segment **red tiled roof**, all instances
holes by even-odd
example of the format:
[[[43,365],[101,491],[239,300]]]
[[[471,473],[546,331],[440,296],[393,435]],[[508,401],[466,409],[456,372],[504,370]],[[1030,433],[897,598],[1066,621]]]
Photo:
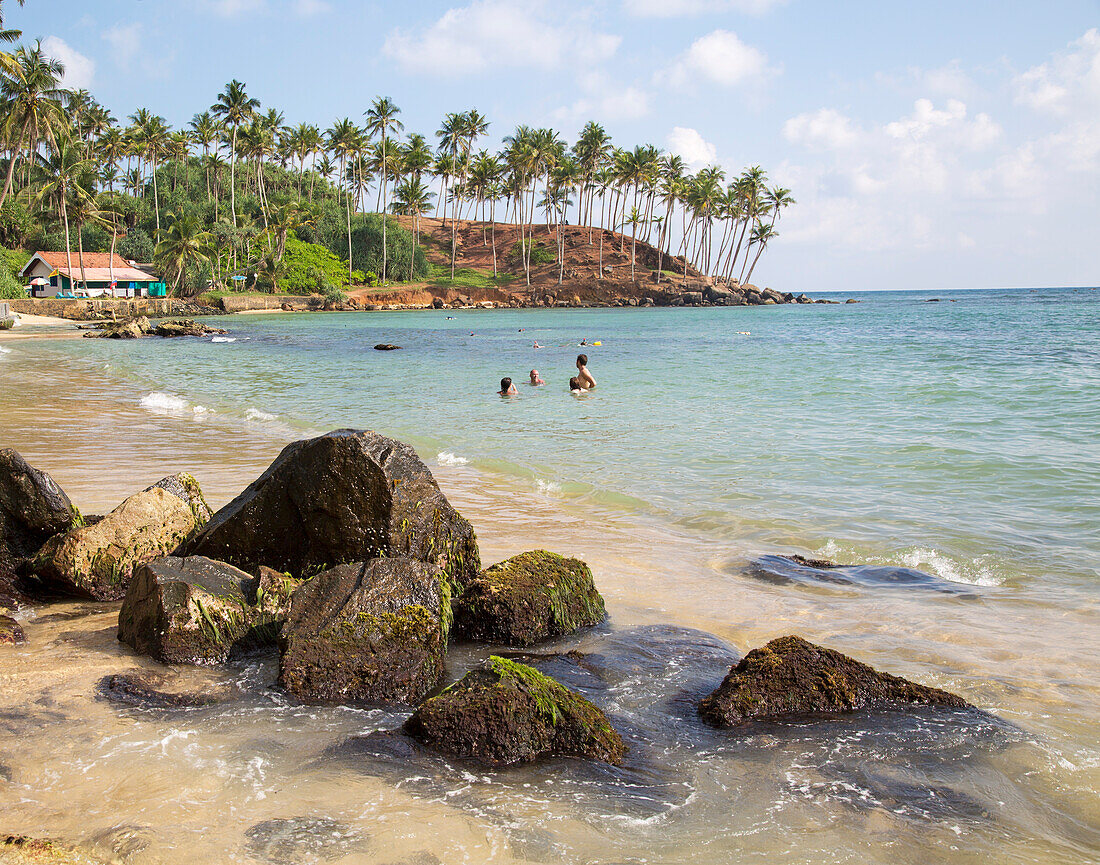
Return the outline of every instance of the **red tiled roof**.
[[[83,256],[84,272],[88,281],[104,281],[108,279],[112,265],[112,253],[93,253],[85,252]],[[135,263],[127,260],[115,253],[113,257],[114,277],[120,281],[155,281],[156,277],[137,267]],[[69,258],[65,252],[36,251],[35,255],[66,276],[70,276],[68,265]],[[73,279],[80,279],[81,271],[80,267],[81,259],[78,253],[74,251],[71,256]]]

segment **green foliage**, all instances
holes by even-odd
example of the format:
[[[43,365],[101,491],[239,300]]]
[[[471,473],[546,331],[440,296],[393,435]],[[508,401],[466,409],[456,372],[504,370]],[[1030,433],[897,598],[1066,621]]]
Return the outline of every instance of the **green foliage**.
[[[325,293],[324,288],[337,288],[349,284],[349,276],[346,262],[327,248],[319,244],[303,242],[292,233],[287,236],[284,257],[286,271],[279,285],[291,294],[309,293],[313,291]]]
[[[516,275],[504,274],[494,278],[491,273],[481,271],[471,268],[463,268],[456,270],[453,281],[450,276],[450,269],[448,265],[430,264],[430,285],[437,287],[476,288],[487,288],[503,286],[517,279]]]
[[[416,279],[424,278],[429,272],[429,266],[422,249],[416,245],[413,234],[399,225],[394,219],[388,218],[386,237],[389,276],[390,280],[404,280],[410,277],[410,255],[413,259],[411,278]],[[381,276],[383,272],[382,249],[382,217],[378,214],[356,214],[352,220],[352,246],[353,264],[361,269],[372,271]]]
[[[534,243],[534,246],[530,248],[529,259],[531,266],[553,263],[556,259],[556,253],[540,243]],[[532,241],[527,240],[525,241],[516,241],[509,251],[509,255],[516,260],[521,260],[524,246],[531,247]]]
[[[22,245],[34,229],[34,222],[23,203],[13,196],[8,196],[0,210],[0,244],[7,246],[17,246]]]
[[[0,300],[25,299],[27,295],[21,283],[12,273],[8,266],[0,267]]]
[[[135,227],[128,232],[125,237],[119,240],[116,247],[117,254],[126,259],[138,262],[151,262],[154,255],[154,244],[149,234],[139,227]]]
[[[0,251],[3,253],[4,263],[13,278],[18,282],[21,278],[19,275],[22,269],[30,259],[31,253],[23,249],[15,248],[5,248]]]

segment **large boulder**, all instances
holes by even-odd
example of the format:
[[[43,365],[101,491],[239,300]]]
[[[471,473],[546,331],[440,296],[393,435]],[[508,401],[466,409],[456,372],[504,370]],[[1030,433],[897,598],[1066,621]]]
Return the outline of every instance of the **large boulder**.
[[[33,570],[39,578],[68,592],[101,600],[116,600],[124,597],[135,568],[175,550],[202,525],[202,509],[157,485],[128,498],[110,513],[94,523],[76,528],[47,542],[34,559]]]
[[[505,766],[533,761],[544,756],[575,756],[619,764],[626,750],[619,734],[614,730],[605,714],[588,700],[527,665],[493,656],[481,667],[467,673],[461,680],[419,706],[403,727],[409,735],[432,748],[454,757],[474,759],[491,766]]]
[[[880,709],[912,704],[934,705],[952,708],[970,708],[970,704],[956,695],[884,673],[833,650],[815,645],[797,636],[786,636],[771,641],[762,648],[752,650],[732,668],[718,689],[701,701],[700,711],[705,720],[718,726],[728,727],[751,721],[778,720],[818,715],[831,715],[865,709]]]
[[[199,556],[185,557],[166,556],[138,567],[129,586],[119,615],[118,639],[138,651],[165,663],[210,664],[223,663],[233,654],[272,644],[277,633],[276,618],[269,612],[255,605],[257,579],[230,565]]]
[[[521,554],[488,568],[464,588],[454,605],[455,634],[461,638],[524,647],[543,640],[569,634],[581,628],[597,624],[605,618],[604,600],[595,587],[591,571],[584,562],[542,550]]]
[[[189,506],[201,525],[205,525],[212,516],[212,512],[204,498],[201,488],[194,476],[188,473],[178,473],[158,481],[153,487],[161,488],[180,499]]]
[[[370,431],[341,430],[288,445],[265,472],[233,501],[219,511],[188,547],[188,552],[227,561],[253,573],[261,565],[306,578],[338,564],[366,561],[379,556],[407,556],[439,566],[454,585],[462,585],[477,577],[480,566],[475,534],[470,524],[455,511],[411,446]]]
[[[312,702],[416,702],[437,685],[442,672],[451,620],[449,583],[439,567],[409,558],[379,558],[367,562],[341,565],[313,577],[294,593],[281,639],[280,685],[297,697]]]

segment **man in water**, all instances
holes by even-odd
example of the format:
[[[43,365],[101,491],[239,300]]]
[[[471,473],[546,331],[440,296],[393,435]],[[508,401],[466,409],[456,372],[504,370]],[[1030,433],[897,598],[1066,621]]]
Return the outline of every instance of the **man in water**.
[[[530,372],[530,385],[537,386],[545,384],[544,380],[542,380],[537,369],[532,369]]]
[[[578,371],[577,379],[583,389],[590,389],[595,387],[596,383],[593,377],[587,368],[588,358],[584,353],[577,356],[576,364]]]
[[[500,385],[501,389],[497,393],[502,396],[517,395],[517,390],[510,377],[501,378]]]

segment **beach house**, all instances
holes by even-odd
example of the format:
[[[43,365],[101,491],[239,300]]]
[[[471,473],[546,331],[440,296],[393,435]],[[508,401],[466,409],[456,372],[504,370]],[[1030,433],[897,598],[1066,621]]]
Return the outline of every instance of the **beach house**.
[[[148,270],[149,265],[139,264],[112,253],[83,253],[83,267],[79,255],[74,252],[71,256],[71,272],[69,267],[70,259],[65,252],[36,251],[20,272],[31,297],[162,297],[166,295],[165,284]]]

